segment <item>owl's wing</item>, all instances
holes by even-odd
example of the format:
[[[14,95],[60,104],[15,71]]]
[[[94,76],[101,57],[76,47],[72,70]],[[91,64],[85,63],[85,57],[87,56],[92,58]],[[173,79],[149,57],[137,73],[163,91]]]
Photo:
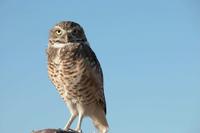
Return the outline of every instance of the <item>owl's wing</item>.
[[[103,80],[103,74],[102,69],[98,60],[95,54],[92,49],[91,49],[89,45],[84,45],[83,51],[84,53],[85,59],[89,60],[85,62],[87,62],[88,69],[90,70],[91,76],[92,78],[93,76],[94,83],[95,81],[97,85],[96,89],[97,88],[95,96],[98,103],[102,105],[104,109],[106,115],[106,102],[104,93]]]

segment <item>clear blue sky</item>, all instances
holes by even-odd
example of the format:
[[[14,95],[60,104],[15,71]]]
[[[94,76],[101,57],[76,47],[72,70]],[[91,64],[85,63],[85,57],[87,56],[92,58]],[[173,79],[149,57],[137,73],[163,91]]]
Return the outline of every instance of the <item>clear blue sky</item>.
[[[90,44],[100,61],[104,72],[105,84],[105,90],[107,102],[108,113],[107,115],[110,126],[110,133],[188,133],[200,133],[200,16],[200,2],[196,0],[143,0],[138,1],[132,0],[114,1],[103,0],[99,1],[89,0],[59,0],[55,1],[45,0],[0,0],[0,61],[1,59],[0,71],[0,133],[29,133],[32,129],[53,128],[62,128],[66,123],[69,116],[68,110],[60,98],[54,87],[49,80],[47,76],[47,70],[45,50],[47,46],[48,30],[56,23],[62,20],[71,20],[80,23],[84,28]],[[83,130],[87,133],[93,131],[90,120],[86,119],[83,124]]]

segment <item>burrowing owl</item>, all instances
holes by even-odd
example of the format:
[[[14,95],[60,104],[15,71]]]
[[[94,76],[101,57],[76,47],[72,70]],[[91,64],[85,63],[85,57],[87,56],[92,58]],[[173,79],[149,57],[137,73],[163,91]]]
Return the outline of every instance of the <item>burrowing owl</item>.
[[[106,118],[106,103],[104,94],[103,81],[103,75],[101,67],[99,62],[95,54],[91,48],[88,42],[83,29],[80,25],[74,22],[70,21],[62,21],[56,25],[50,30],[48,48],[47,47],[48,65],[48,73],[49,77],[61,96],[64,100],[68,107],[71,114],[71,116],[65,127],[65,131],[69,129],[74,119],[78,116],[78,122],[77,126],[75,130],[79,132],[81,131],[81,126],[82,120],[84,116],[89,116],[92,120],[95,126],[99,131],[101,133],[106,133],[108,129],[108,124]]]

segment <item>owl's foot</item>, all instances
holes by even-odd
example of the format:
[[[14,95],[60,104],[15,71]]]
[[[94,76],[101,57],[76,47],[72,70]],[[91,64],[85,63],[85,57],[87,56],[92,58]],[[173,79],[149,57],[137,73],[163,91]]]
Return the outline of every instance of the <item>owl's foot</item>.
[[[71,129],[69,127],[65,127],[64,126],[63,130],[67,131]]]
[[[79,132],[73,129],[67,128],[64,129],[64,130],[70,133],[81,133],[83,132]]]
[[[81,129],[76,129],[74,130],[78,133],[83,133]]]
[[[75,130],[70,128],[68,125],[66,125],[63,130],[68,131],[74,131],[75,133]]]

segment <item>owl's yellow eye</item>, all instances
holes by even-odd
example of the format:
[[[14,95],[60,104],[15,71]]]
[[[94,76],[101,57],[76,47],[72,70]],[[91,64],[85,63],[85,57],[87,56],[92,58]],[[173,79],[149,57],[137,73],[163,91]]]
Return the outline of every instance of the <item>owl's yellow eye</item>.
[[[59,28],[57,31],[56,29],[56,34],[59,35],[63,34],[62,33],[62,32]]]

